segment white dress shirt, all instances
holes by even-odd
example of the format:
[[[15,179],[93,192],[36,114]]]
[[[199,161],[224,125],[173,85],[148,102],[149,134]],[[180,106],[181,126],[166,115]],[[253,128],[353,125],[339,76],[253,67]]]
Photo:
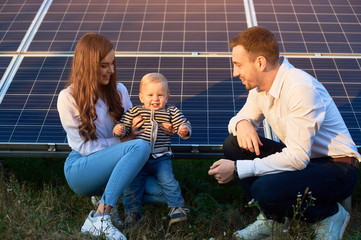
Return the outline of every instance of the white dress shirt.
[[[110,115],[108,106],[100,99],[97,102],[95,107],[98,117],[95,122],[96,128],[96,135],[98,139],[85,142],[81,136],[80,137],[78,126],[80,125],[79,114],[75,101],[71,94],[70,90],[71,86],[59,92],[57,107],[62,125],[66,133],[69,146],[78,152],[83,156],[85,156],[110,146],[120,143],[120,139],[113,136],[113,132],[114,122]],[[129,94],[124,84],[118,83],[117,88],[121,95],[121,100],[124,112],[131,108],[132,104],[130,100]]]
[[[250,90],[246,103],[238,113],[238,114],[231,119],[228,126],[229,132],[236,136],[236,124],[241,120],[246,119],[257,129],[265,117],[275,134],[286,146],[282,151],[263,158],[257,158],[253,160],[247,160],[237,161],[238,174],[241,179],[252,176],[259,176],[286,171],[300,170],[306,167],[311,158],[327,156],[337,157],[338,156],[349,156],[356,157],[360,162],[361,158],[356,147],[337,107],[324,86],[309,74],[292,66],[284,56],[283,61],[269,92],[262,91],[257,88]]]

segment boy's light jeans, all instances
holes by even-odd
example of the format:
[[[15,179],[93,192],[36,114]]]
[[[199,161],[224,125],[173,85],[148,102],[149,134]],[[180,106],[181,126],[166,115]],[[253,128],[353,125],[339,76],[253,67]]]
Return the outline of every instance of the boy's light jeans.
[[[125,213],[138,212],[143,201],[160,202],[166,202],[170,208],[175,207],[184,207],[184,202],[179,185],[173,174],[172,170],[171,155],[166,154],[156,159],[150,157],[144,167],[124,191],[123,196],[123,204],[125,208]]]

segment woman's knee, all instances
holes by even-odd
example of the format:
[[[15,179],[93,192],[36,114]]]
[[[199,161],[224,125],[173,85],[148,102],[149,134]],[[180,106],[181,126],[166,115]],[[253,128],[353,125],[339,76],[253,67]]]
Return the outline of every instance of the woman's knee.
[[[134,139],[136,140],[132,140],[134,144],[135,145],[133,145],[137,152],[138,151],[142,151],[145,153],[143,154],[149,155],[150,153],[150,146],[148,142],[144,140],[140,139]]]

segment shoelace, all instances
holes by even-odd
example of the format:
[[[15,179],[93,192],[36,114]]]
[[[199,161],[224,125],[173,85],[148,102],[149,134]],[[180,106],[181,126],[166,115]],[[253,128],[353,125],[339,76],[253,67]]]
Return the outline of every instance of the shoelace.
[[[172,208],[169,214],[169,216],[170,216],[177,213],[181,213],[185,215],[187,213],[191,211],[187,208],[177,207],[176,208]]]

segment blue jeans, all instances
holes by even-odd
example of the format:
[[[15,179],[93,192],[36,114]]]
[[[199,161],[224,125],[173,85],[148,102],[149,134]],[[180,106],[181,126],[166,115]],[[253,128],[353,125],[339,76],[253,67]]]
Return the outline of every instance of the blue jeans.
[[[345,163],[333,162],[328,157],[312,159],[305,169],[301,170],[284,172],[274,174],[270,174],[259,177],[251,177],[243,179],[239,181],[249,199],[254,199],[259,205],[264,214],[269,218],[281,219],[284,217],[292,217],[294,213],[293,206],[297,206],[297,194],[304,194],[307,187],[313,198],[315,198],[314,205],[308,206],[304,212],[304,221],[311,223],[331,216],[337,212],[337,202],[341,201],[351,195],[358,181],[358,169],[350,164]],[[256,158],[256,154],[240,148],[235,137],[231,135],[224,141],[224,150],[225,158],[232,160],[252,159]],[[259,157],[264,157],[274,153],[279,152],[286,146],[281,143],[278,143],[268,139],[259,137],[263,145],[260,149],[261,153]],[[302,209],[306,207],[307,203],[303,200]],[[309,200],[307,196],[304,200]]]
[[[178,183],[174,177],[172,170],[171,156],[167,154],[155,159],[151,156],[140,172],[124,191],[123,196],[123,204],[125,208],[125,213],[134,212],[139,212],[143,201],[161,202],[165,199],[169,207],[184,207],[184,200],[181,194],[181,191]],[[157,198],[153,193],[158,191]],[[154,176],[155,182],[152,181],[152,176]],[[146,189],[147,186],[152,188]]]
[[[150,152],[149,144],[143,140],[138,139],[117,144],[107,148],[98,151],[87,156],[81,156],[77,151],[73,150],[67,158],[64,167],[65,177],[70,187],[75,193],[85,195],[102,195],[101,202],[111,206],[115,207],[120,196],[129,183],[133,180],[148,159]]]

